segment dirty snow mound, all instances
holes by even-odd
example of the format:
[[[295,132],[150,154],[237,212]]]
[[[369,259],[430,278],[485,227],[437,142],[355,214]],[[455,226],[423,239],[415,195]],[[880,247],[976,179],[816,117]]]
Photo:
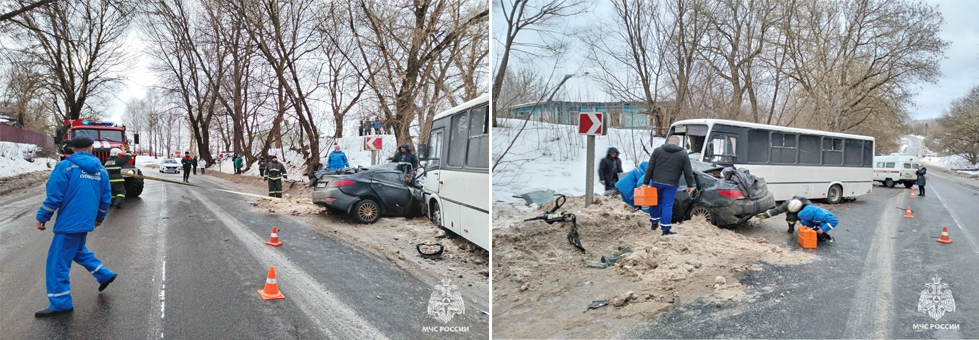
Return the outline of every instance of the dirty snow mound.
[[[674,226],[679,235],[662,236],[660,231],[651,231],[647,213],[636,212],[619,200],[596,196],[594,205],[586,209],[583,198],[570,198],[559,211],[573,212],[577,217],[579,235],[586,252],[581,252],[566,241],[570,225],[558,223],[549,225],[541,221],[515,222],[512,228],[494,228],[493,255],[494,333],[506,338],[599,337],[614,337],[630,325],[629,318],[648,318],[666,310],[680,301],[708,296],[720,300],[738,300],[746,297],[743,288],[734,276],[736,272],[761,269],[758,261],[778,265],[806,263],[812,260],[814,255],[786,249],[769,243],[762,237],[747,237],[733,231],[715,227],[702,220],[688,221]],[[554,205],[550,202],[523,217],[516,210],[505,214],[511,220],[539,215]],[[586,306],[594,300],[616,300],[612,305],[589,311]],[[619,257],[619,261],[610,268],[599,270],[602,256]],[[634,297],[622,298],[625,292],[634,292]],[[543,320],[539,315],[552,316]],[[595,320],[602,320],[601,325],[596,325]]]

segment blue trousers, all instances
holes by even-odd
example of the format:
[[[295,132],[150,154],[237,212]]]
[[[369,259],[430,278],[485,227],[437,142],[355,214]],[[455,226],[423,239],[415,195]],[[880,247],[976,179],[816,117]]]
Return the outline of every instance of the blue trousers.
[[[67,234],[55,233],[48,254],[46,265],[46,289],[50,303],[48,308],[53,311],[65,310],[73,307],[70,292],[70,270],[72,262],[77,262],[93,275],[100,284],[104,283],[116,274],[103,266],[102,262],[97,259],[94,254],[85,247],[87,233],[73,233]]]
[[[651,182],[650,186],[657,188],[658,202],[656,206],[649,207],[650,219],[650,223],[661,223],[659,224],[663,231],[667,231],[671,230],[674,199],[678,189],[678,186],[672,186]]]

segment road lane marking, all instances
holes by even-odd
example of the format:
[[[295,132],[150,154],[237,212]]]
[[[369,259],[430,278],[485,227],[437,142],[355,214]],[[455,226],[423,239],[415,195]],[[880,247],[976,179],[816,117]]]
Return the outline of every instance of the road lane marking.
[[[290,298],[318,327],[328,338],[387,339],[387,337],[376,329],[319,282],[304,271],[276,249],[265,246],[265,241],[228,213],[195,190],[186,190],[192,195],[206,208],[216,216],[218,221],[229,229],[236,238],[240,241],[256,260],[263,262],[263,269],[275,265],[278,277],[287,278],[281,285],[295,298]]]
[[[963,228],[961,222],[956,218],[954,213],[950,207],[946,203],[942,197],[935,188],[933,185],[930,190],[937,196],[942,204],[948,212],[962,233],[972,246],[974,249],[976,254],[979,254],[979,245],[969,232],[969,231]],[[938,176],[940,177],[945,178],[942,176]]]
[[[888,314],[891,308],[893,259],[895,229],[893,226],[897,224],[897,214],[890,213],[889,209],[884,209],[881,213],[868,252],[864,261],[863,274],[857,284],[856,290],[850,308],[850,315],[845,326],[845,338],[885,338],[890,327]],[[896,193],[885,205],[893,206],[905,196]]]

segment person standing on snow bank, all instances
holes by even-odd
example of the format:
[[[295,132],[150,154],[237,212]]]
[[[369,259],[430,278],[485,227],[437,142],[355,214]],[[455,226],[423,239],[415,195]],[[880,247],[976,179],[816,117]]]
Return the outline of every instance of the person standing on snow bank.
[[[286,170],[283,164],[278,162],[277,156],[273,155],[271,158],[271,162],[267,165],[266,174],[263,178],[268,181],[269,195],[271,197],[275,197],[282,198],[282,179],[287,177]]]
[[[334,151],[329,154],[327,158],[327,170],[338,170],[350,167],[349,166],[348,160],[344,152],[341,150],[339,145],[334,145]]]
[[[375,118],[374,122],[372,124],[373,129],[376,135],[379,135],[383,133],[382,130],[382,125],[379,119],[380,118]]]
[[[260,170],[260,176],[264,177],[268,162],[267,158],[265,156],[261,156],[258,162],[259,172]]]
[[[688,154],[683,148],[679,146],[680,140],[678,136],[670,136],[666,144],[654,150],[648,163],[642,185],[651,185],[657,189],[658,204],[649,208],[651,227],[653,231],[662,226],[663,235],[677,234],[671,230],[672,217],[674,198],[679,185],[679,179],[682,172],[688,186],[687,190],[688,194],[692,192],[694,180],[691,164]]]
[[[794,233],[795,223],[799,220],[797,213],[806,206],[813,205],[813,203],[807,199],[801,196],[794,196],[792,199],[785,201],[780,205],[755,216],[761,220],[775,216],[787,212],[786,221],[788,224],[788,233]]]
[[[105,267],[85,245],[87,233],[92,231],[103,223],[112,197],[109,174],[98,158],[91,154],[93,141],[86,137],[77,137],[68,142],[74,149],[74,153],[58,164],[52,172],[46,184],[46,198],[37,212],[37,228],[42,231],[46,229],[45,225],[57,210],[58,216],[53,229],[54,235],[48,254],[46,265],[46,289],[50,306],[35,313],[35,317],[47,317],[68,313],[73,311],[69,280],[72,261],[77,262],[93,275],[100,285],[98,291],[102,291],[119,276]]]
[[[615,184],[619,180],[618,175],[619,173],[623,172],[621,158],[620,160],[618,150],[614,147],[610,147],[607,152],[606,157],[601,159],[598,172],[600,183],[604,185],[606,191],[608,191],[615,188]]]
[[[925,190],[926,180],[927,168],[922,165],[919,165],[919,169],[915,173],[917,176],[916,184],[919,189],[919,196],[925,197]]]
[[[243,159],[241,156],[235,155],[233,159],[233,162],[235,170],[235,174],[242,174],[243,163]]]
[[[412,152],[409,144],[405,143],[400,146],[397,153],[393,156],[392,161],[396,163],[403,162],[410,163],[412,166],[412,171],[418,167],[418,160],[416,156]]]
[[[105,167],[109,175],[109,180],[112,191],[112,200],[109,206],[114,206],[120,209],[122,208],[126,195],[125,180],[121,173],[124,165],[130,160],[130,156],[123,154],[122,150],[118,148],[112,148],[110,151],[110,157],[105,163]]]

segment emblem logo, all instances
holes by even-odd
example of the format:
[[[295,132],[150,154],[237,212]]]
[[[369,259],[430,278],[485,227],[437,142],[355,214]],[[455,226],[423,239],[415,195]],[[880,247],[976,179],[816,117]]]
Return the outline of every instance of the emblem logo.
[[[940,281],[942,279],[936,276],[932,278],[932,282],[926,284],[927,289],[921,291],[918,304],[918,311],[928,315],[937,321],[947,312],[955,312],[955,302],[952,293],[948,288],[948,284]]]
[[[428,306],[428,314],[432,317],[444,323],[448,323],[456,314],[465,314],[465,303],[461,294],[458,290],[458,286],[451,284],[451,281],[447,279],[442,279],[441,284],[436,285],[435,289],[431,295]]]

